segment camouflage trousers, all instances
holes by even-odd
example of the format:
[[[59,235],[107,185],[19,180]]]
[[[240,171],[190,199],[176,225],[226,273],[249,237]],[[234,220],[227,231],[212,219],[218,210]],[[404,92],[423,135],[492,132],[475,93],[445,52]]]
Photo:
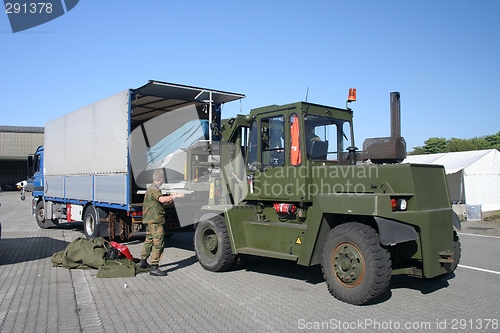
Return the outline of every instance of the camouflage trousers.
[[[164,237],[165,233],[163,224],[147,223],[146,226],[146,236],[142,252],[141,253],[141,260],[146,260],[150,255],[151,257],[150,261],[151,265],[158,265],[163,256],[165,242],[164,241]]]

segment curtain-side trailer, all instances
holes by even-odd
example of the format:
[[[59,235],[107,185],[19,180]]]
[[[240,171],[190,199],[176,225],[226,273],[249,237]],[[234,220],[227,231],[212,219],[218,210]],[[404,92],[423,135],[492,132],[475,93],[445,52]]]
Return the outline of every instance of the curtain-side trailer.
[[[145,190],[152,181],[152,172],[156,169],[164,169],[166,177],[165,192],[186,194],[184,199],[176,201],[176,205],[182,205],[184,214],[192,213],[194,217],[200,204],[208,202],[204,196],[185,188],[185,150],[189,145],[209,143],[218,139],[217,135],[220,125],[220,116],[223,104],[240,99],[245,95],[157,81],[151,81],[137,89],[129,89],[62,116],[47,123],[44,132],[44,146],[39,147],[36,152],[27,158],[31,175],[28,187],[33,191],[32,210],[39,227],[46,228],[69,222],[83,222],[84,232],[87,238],[100,236],[114,238],[128,239],[135,233],[145,231],[142,221],[142,204]],[[166,234],[182,230],[175,207],[166,205]]]

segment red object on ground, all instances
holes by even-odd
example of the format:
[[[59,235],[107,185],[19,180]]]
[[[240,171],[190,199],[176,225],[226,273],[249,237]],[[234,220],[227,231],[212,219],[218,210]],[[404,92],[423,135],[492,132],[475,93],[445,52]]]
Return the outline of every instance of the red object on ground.
[[[119,252],[120,253],[128,259],[133,260],[133,257],[130,252],[127,246],[120,244],[117,243],[113,241],[111,241],[110,244],[112,246],[118,250]]]

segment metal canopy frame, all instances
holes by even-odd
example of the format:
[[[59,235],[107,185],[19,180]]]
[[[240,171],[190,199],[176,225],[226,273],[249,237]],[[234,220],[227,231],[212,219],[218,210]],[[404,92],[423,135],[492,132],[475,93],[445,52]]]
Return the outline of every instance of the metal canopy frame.
[[[245,94],[234,93],[210,89],[165,82],[160,81],[150,80],[148,83],[136,89],[130,89],[133,93],[131,104],[132,110],[132,117],[133,127],[164,113],[178,109],[188,105],[194,104],[197,108],[200,119],[208,119],[211,123],[212,119],[212,109],[213,105],[217,106],[244,98]],[[208,117],[203,111],[208,107]]]

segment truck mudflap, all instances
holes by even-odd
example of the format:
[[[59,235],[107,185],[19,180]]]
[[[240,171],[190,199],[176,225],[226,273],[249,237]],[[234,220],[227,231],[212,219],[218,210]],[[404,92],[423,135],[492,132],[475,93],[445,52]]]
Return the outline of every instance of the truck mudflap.
[[[379,239],[381,244],[387,246],[391,246],[396,244],[419,239],[418,238],[418,234],[414,227],[384,218],[378,217],[374,217],[379,229]]]

